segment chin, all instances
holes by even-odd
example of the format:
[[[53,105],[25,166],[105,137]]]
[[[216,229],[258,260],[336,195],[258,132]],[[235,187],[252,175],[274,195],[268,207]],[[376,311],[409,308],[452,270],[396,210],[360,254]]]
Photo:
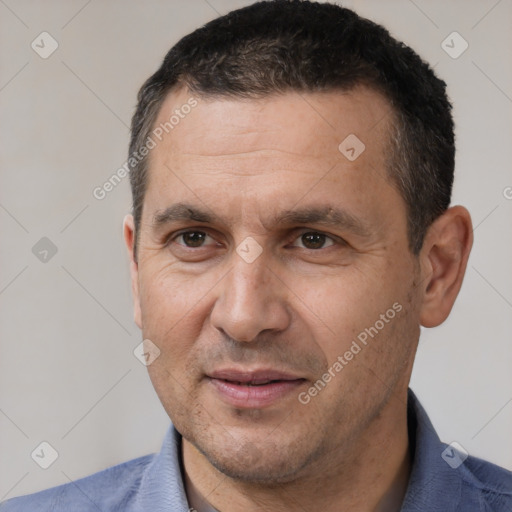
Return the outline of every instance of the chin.
[[[315,453],[308,452],[306,443],[297,440],[286,443],[275,443],[268,439],[258,442],[240,440],[228,435],[206,446],[201,443],[193,443],[214,468],[230,478],[238,481],[255,484],[273,484],[277,485],[293,481],[300,476],[315,457]]]
[[[279,485],[294,480],[298,470],[291,462],[286,460],[274,461],[270,461],[263,457],[256,464],[249,466],[244,463],[243,458],[239,460],[228,459],[225,457],[220,458],[216,457],[208,457],[209,462],[220,472],[232,479],[242,482],[256,484],[272,484]]]

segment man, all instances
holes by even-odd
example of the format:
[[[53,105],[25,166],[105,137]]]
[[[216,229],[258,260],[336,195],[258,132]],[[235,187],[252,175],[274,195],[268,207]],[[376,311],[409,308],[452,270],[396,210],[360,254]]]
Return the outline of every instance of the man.
[[[441,443],[422,407],[408,387],[421,326],[436,327],[447,318],[461,286],[472,242],[472,223],[466,208],[450,205],[454,165],[453,123],[444,84],[412,50],[391,38],[386,30],[339,6],[295,1],[261,2],[233,12],[184,37],[167,55],[161,67],[142,87],[132,125],[130,156],[133,214],[125,217],[124,234],[131,262],[135,322],[142,330],[151,381],[172,423],[160,453],[131,461],[78,481],[2,504],[1,511],[27,510],[220,511],[505,511],[512,510],[512,473]]]

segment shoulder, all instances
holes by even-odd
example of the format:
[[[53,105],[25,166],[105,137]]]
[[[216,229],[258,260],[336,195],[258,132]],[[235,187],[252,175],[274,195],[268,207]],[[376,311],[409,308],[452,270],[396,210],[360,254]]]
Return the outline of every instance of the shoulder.
[[[461,493],[463,502],[465,497],[473,496],[479,507],[477,510],[490,510],[497,512],[507,512],[512,511],[512,472],[506,469],[489,462],[476,457],[469,456],[460,467],[460,474],[462,482]]]
[[[461,446],[454,442],[448,445],[440,440],[427,414],[412,391],[408,392],[408,407],[409,437],[412,445],[413,465],[402,512],[426,510],[448,512],[512,512],[512,472],[489,462],[468,454]]]
[[[67,512],[71,511],[78,512],[94,510],[125,511],[130,511],[138,490],[142,476],[146,467],[151,463],[155,456],[153,453],[109,468],[84,478],[49,489],[28,495],[10,499],[0,504],[0,512]]]

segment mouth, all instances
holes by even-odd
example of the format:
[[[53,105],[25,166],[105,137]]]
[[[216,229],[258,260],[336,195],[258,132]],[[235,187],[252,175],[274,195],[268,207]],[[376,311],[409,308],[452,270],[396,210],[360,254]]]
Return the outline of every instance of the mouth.
[[[282,400],[302,386],[306,379],[291,373],[268,369],[248,371],[233,369],[226,369],[213,372],[207,376],[219,398],[229,405],[239,408],[253,409],[267,407]]]

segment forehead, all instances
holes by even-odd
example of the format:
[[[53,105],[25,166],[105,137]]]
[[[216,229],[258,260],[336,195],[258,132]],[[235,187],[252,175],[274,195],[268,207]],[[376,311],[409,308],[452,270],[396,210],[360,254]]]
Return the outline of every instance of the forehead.
[[[159,112],[153,131],[159,130],[155,148],[150,153],[149,177],[144,210],[151,215],[178,202],[199,202],[215,211],[224,210],[228,215],[250,215],[257,205],[270,207],[269,216],[276,215],[275,206],[291,209],[308,190],[321,202],[341,201],[352,207],[352,212],[364,214],[370,196],[380,195],[383,204],[390,200],[402,201],[398,195],[386,197],[383,188],[391,189],[387,172],[389,129],[392,119],[391,108],[387,100],[371,89],[360,87],[347,92],[298,93],[292,92],[258,99],[202,98],[183,88],[168,95]]]
[[[335,91],[316,93],[288,92],[256,99],[208,98],[201,97],[183,88],[169,94],[164,101],[156,119],[155,126],[163,128],[162,138],[169,151],[183,154],[226,155],[232,153],[232,145],[235,141],[237,148],[243,150],[259,149],[300,150],[305,154],[331,156],[339,157],[338,146],[348,135],[356,135],[371,150],[365,155],[376,156],[386,145],[386,137],[392,117],[390,104],[381,94],[369,88],[360,86],[348,91]]]

